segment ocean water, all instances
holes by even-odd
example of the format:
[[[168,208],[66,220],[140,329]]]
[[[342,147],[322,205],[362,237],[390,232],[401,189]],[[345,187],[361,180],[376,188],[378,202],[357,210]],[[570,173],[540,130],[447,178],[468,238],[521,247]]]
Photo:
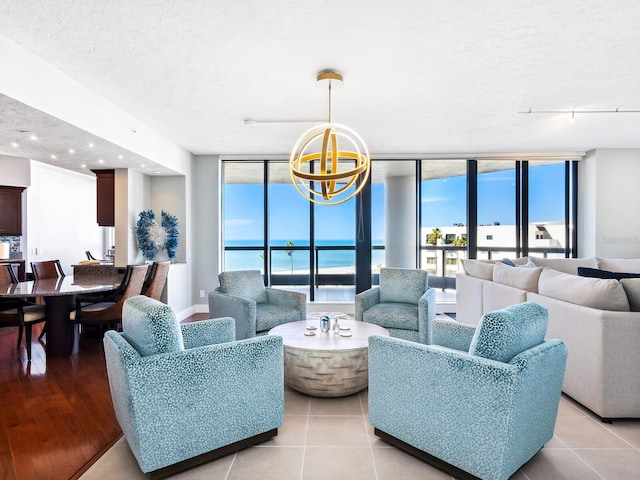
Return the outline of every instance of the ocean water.
[[[344,240],[320,240],[316,242],[316,247],[331,246],[347,247],[342,250],[318,250],[318,268],[320,274],[323,269],[339,269],[355,273],[355,244]],[[271,250],[271,267],[273,273],[289,273],[299,271],[309,271],[309,242],[305,240],[293,240],[294,248],[289,256],[289,251]],[[225,251],[225,270],[263,269],[264,263],[262,250],[242,250],[240,251]],[[244,240],[228,241],[224,245],[236,247],[262,247],[259,241]],[[384,261],[384,250],[373,250],[372,255],[372,267],[382,265]],[[272,240],[271,247],[284,247],[289,240]],[[294,249],[300,247],[305,249]]]

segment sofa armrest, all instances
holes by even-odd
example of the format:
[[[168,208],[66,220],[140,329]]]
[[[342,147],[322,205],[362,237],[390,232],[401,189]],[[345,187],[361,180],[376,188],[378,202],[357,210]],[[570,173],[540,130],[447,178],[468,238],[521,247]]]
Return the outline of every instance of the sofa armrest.
[[[281,426],[284,418],[283,338],[276,336],[266,336],[190,349],[179,352],[145,357],[122,355],[124,338],[105,337],[105,352],[112,395],[118,421],[144,473],[149,472]]]
[[[379,303],[379,287],[373,287],[355,295],[355,320],[359,321],[363,321],[363,312],[375,305]]]
[[[235,296],[224,293],[217,289],[209,293],[209,312],[211,316],[215,318],[224,317],[230,317],[235,320],[236,336],[238,340],[255,336],[256,326],[256,301],[249,299]]]
[[[235,320],[230,317],[221,317],[223,318],[212,319],[182,324],[181,325],[184,347],[187,349],[227,342],[235,341]]]
[[[267,299],[268,303],[288,306],[297,310],[300,312],[300,320],[306,320],[307,297],[306,294],[300,292],[290,291],[272,288],[266,288]]]
[[[470,347],[473,336],[476,330],[476,326],[462,323],[450,320],[434,320],[432,324],[432,344],[446,347],[465,352],[468,352]]]

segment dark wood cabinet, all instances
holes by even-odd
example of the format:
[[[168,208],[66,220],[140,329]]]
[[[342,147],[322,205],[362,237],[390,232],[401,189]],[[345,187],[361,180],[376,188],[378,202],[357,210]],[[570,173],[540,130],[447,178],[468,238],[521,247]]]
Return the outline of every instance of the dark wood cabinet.
[[[115,171],[112,169],[108,170],[91,170],[96,174],[97,180],[97,221],[100,226],[115,226]]]
[[[22,193],[25,187],[20,187],[0,186],[0,235],[22,236]]]

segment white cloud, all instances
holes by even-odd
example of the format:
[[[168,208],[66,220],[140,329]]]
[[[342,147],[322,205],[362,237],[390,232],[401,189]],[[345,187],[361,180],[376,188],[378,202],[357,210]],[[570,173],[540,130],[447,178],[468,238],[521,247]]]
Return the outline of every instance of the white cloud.
[[[450,200],[448,197],[425,197],[427,198],[422,198],[422,203],[431,203],[446,202]]]

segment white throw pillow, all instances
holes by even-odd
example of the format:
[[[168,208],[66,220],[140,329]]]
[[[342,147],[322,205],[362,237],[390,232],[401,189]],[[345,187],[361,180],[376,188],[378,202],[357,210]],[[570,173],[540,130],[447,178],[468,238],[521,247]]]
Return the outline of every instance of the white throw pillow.
[[[640,311],[640,278],[624,278],[620,280],[620,281],[627,295],[630,306],[631,311],[637,312]]]
[[[493,280],[494,282],[531,292],[538,293],[538,281],[543,268],[539,267],[531,268],[523,266],[512,267],[499,262],[495,264],[493,272]]]
[[[635,273],[640,273],[640,259],[611,259],[597,258],[598,264],[598,268],[604,270],[616,272]]]
[[[492,281],[493,277],[494,263],[489,263],[489,262],[471,259],[463,259],[461,260],[464,271],[470,276],[486,280]]]
[[[602,279],[578,276],[556,271],[550,268],[544,268],[539,278],[538,289],[539,294],[560,300],[596,309],[612,311],[630,311],[629,303],[624,288],[618,280],[612,279]]]

